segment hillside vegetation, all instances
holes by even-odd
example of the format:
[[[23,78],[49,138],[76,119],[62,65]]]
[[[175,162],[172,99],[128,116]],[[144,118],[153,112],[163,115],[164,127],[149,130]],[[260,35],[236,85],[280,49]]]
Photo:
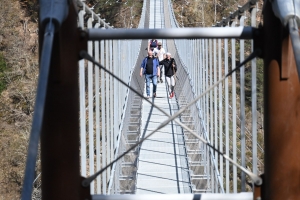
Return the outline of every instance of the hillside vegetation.
[[[141,10],[142,10],[143,1],[139,0],[89,0],[85,2],[89,5],[89,6],[94,8],[94,12],[98,14],[99,13],[101,18],[105,18],[107,23],[108,22],[116,28],[137,28],[139,22]]]
[[[38,76],[38,0],[1,0],[0,7],[0,91],[0,178],[1,185],[0,190],[0,199],[20,199],[20,194],[22,187],[26,158],[29,135],[31,130],[31,123],[34,106],[36,87]],[[194,26],[211,26],[223,16],[227,16],[229,12],[236,10],[238,4],[242,5],[247,1],[243,0],[218,0],[214,1],[194,0],[173,0],[175,14],[180,25],[185,27]],[[100,17],[105,19],[117,28],[136,28],[138,24],[143,1],[141,0],[87,0],[86,2],[90,7],[94,7],[94,11],[101,14]],[[40,179],[38,178],[34,184],[34,199],[39,199],[40,195]],[[38,159],[37,164],[36,175],[40,178],[40,160]]]
[[[0,168],[0,180],[1,184],[0,191],[0,199],[19,199],[22,183],[27,151],[27,145],[30,129],[34,103],[36,83],[38,75],[38,61],[37,57],[38,49],[38,40],[37,18],[30,12],[32,8],[24,9],[23,2],[12,0],[2,0],[0,4],[0,90],[1,94],[0,101]]]
[[[227,17],[231,14],[229,13],[238,10],[238,6],[242,6],[249,1],[247,0],[208,0],[210,1],[204,0],[172,0],[176,18],[180,26],[187,27],[209,27],[213,25],[222,20],[222,17]],[[263,3],[263,0],[258,0],[257,6],[261,11]],[[257,20],[260,21],[260,19]]]

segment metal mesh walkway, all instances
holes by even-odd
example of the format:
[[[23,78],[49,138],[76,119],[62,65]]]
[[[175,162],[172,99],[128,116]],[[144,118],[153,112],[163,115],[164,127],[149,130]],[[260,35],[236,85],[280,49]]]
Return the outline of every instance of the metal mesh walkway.
[[[191,191],[187,164],[182,129],[171,121],[169,124],[153,135],[141,145],[139,153],[137,177],[136,194],[163,193],[190,193]],[[141,138],[145,137],[159,126],[159,124],[168,118],[158,110],[144,100],[142,104],[142,111]],[[157,83],[157,98],[152,98],[152,102],[158,105],[168,113],[171,115],[177,111],[178,111],[178,107],[175,96],[172,100],[168,98],[167,85],[165,80],[164,83]],[[151,9],[149,20],[149,28],[164,28],[163,0],[156,0],[154,1],[150,1],[150,11]],[[152,82],[149,90],[152,92]]]
[[[179,193],[190,192],[189,185],[190,185],[189,181],[188,170],[186,163],[186,156],[184,149],[183,137],[181,128],[172,122],[169,123],[169,124],[153,135],[141,145],[140,149],[137,176],[137,187],[136,194],[153,193]],[[144,137],[157,127],[162,122],[168,118],[162,114],[162,113],[145,101],[144,100],[142,110],[142,120],[141,137]],[[152,99],[153,103],[158,105],[168,113],[171,115],[178,110],[176,99],[168,99],[165,82],[161,84],[158,84],[157,91],[158,97]]]

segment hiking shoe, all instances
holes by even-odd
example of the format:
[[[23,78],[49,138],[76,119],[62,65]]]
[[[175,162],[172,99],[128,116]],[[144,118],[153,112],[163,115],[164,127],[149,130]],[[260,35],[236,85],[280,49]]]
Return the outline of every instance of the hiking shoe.
[[[145,97],[148,99],[151,97],[149,96]]]
[[[171,96],[174,97],[174,92],[173,93],[172,91]]]
[[[153,97],[155,98],[156,97],[156,93],[153,93]]]
[[[172,92],[169,96],[170,99],[172,99],[173,95],[172,97]]]
[[[160,80],[161,83],[163,83],[163,80]]]

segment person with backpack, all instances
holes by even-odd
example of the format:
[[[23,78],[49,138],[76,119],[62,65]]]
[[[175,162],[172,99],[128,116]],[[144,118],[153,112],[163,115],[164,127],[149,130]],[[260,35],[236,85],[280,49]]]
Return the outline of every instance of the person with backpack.
[[[147,98],[150,98],[150,79],[152,80],[153,86],[153,95],[154,99],[156,96],[157,78],[158,76],[159,78],[160,74],[159,62],[157,58],[153,56],[153,52],[152,51],[148,51],[148,56],[143,59],[140,69],[140,76],[142,77],[143,73],[145,76],[146,84],[146,88]]]
[[[148,51],[152,51],[153,53],[154,48],[158,47],[157,46],[158,41],[155,39],[151,39],[148,44]]]
[[[158,58],[159,61],[162,61],[164,58],[164,54],[166,53],[164,47],[163,49],[162,44],[163,43],[159,42],[156,44],[158,45],[153,51],[154,55]],[[163,76],[163,65],[160,65],[160,80],[158,80],[158,84],[159,82],[163,83],[162,74]]]
[[[175,78],[174,76],[177,71],[177,67],[174,58],[171,58],[171,53],[167,52],[166,54],[166,58],[163,60],[159,62],[159,64],[164,66],[166,80],[168,84],[169,97],[170,99],[174,97]]]

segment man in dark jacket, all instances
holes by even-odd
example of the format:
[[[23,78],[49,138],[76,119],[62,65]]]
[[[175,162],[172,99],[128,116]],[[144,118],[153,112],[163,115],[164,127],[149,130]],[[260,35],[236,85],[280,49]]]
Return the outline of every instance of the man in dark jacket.
[[[174,76],[177,70],[176,62],[175,62],[174,58],[171,58],[171,53],[168,52],[165,59],[159,62],[159,64],[164,66],[164,68],[167,84],[168,82],[169,98],[173,98],[174,96],[174,92],[175,80]]]
[[[153,97],[156,97],[157,78],[158,77],[160,76],[160,73],[159,62],[157,58],[153,56],[153,52],[149,50],[147,58],[146,56],[141,64],[140,73],[141,78],[143,74],[145,75],[146,83],[146,88],[147,98],[151,97],[150,96],[150,79],[152,79],[153,87]]]

